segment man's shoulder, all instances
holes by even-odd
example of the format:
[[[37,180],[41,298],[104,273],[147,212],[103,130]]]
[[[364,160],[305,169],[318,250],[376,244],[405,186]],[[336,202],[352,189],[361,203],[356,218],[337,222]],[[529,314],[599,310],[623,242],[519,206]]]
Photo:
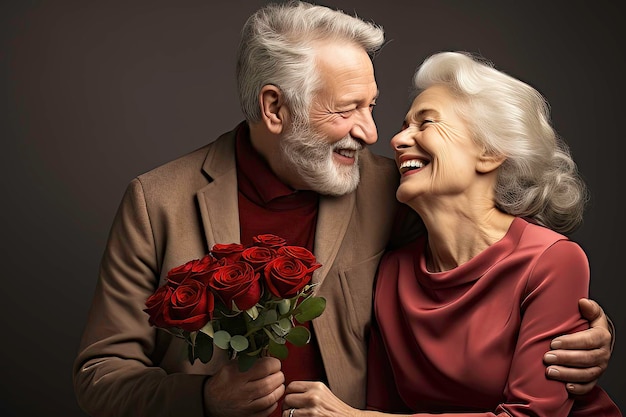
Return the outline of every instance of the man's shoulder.
[[[395,169],[395,162],[392,158],[378,154],[374,153],[370,149],[366,149],[362,152],[362,156],[365,162],[367,168],[371,168],[377,166],[384,167],[387,169]]]
[[[207,160],[212,156],[212,160],[220,160],[220,154],[223,154],[225,150],[231,148],[234,154],[234,135],[232,131],[223,134],[215,140],[196,149],[188,153],[171,160],[140,175],[136,178],[145,186],[152,185],[162,187],[168,183],[177,184],[185,184],[189,182],[195,182],[200,179],[206,182],[206,174],[203,170]]]
[[[361,171],[361,185],[364,185],[372,183],[387,187],[387,188],[392,187],[394,195],[399,181],[399,172],[396,167],[395,161],[391,158],[374,153],[367,149],[362,152]]]
[[[138,179],[143,182],[147,182],[160,179],[171,178],[186,172],[194,172],[200,170],[211,146],[215,143],[211,142],[186,154],[177,157],[150,170],[139,175]]]

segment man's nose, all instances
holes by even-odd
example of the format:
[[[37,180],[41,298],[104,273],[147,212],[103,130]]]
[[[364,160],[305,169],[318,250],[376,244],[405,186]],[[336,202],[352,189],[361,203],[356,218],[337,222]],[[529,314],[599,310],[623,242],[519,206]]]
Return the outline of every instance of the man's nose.
[[[378,140],[377,128],[372,115],[370,109],[363,109],[363,111],[359,112],[358,117],[350,132],[351,136],[364,142],[365,144],[370,145],[374,144]]]

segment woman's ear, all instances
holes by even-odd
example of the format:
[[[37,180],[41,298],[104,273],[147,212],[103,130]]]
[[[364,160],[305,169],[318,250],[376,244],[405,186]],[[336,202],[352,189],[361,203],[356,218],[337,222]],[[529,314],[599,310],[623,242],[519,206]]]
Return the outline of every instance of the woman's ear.
[[[280,135],[285,127],[286,117],[288,113],[283,94],[279,87],[270,84],[262,87],[259,95],[259,99],[261,110],[262,122],[271,133]]]
[[[485,151],[479,156],[476,166],[477,171],[484,174],[489,173],[497,169],[506,159],[505,155],[497,154],[492,154]]]

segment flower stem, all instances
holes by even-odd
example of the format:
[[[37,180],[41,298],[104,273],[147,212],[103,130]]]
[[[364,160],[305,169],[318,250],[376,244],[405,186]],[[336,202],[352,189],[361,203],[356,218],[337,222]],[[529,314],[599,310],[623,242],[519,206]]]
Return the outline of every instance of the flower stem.
[[[257,328],[251,325],[252,319],[246,314],[244,315],[245,319],[247,332],[244,336],[247,338],[250,344],[252,352],[257,350],[256,342],[254,337],[254,333],[258,330]]]

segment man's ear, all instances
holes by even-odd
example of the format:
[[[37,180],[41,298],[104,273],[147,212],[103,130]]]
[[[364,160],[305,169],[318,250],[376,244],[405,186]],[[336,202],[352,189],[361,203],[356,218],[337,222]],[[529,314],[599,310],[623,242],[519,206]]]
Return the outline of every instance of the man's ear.
[[[286,118],[288,114],[288,110],[285,104],[284,96],[280,88],[274,85],[266,85],[262,87],[259,96],[259,102],[260,102],[262,122],[271,133],[278,134],[282,133],[286,123]]]
[[[488,153],[484,151],[479,157],[476,166],[476,170],[481,173],[485,174],[493,171],[497,169],[506,159],[505,155]]]

